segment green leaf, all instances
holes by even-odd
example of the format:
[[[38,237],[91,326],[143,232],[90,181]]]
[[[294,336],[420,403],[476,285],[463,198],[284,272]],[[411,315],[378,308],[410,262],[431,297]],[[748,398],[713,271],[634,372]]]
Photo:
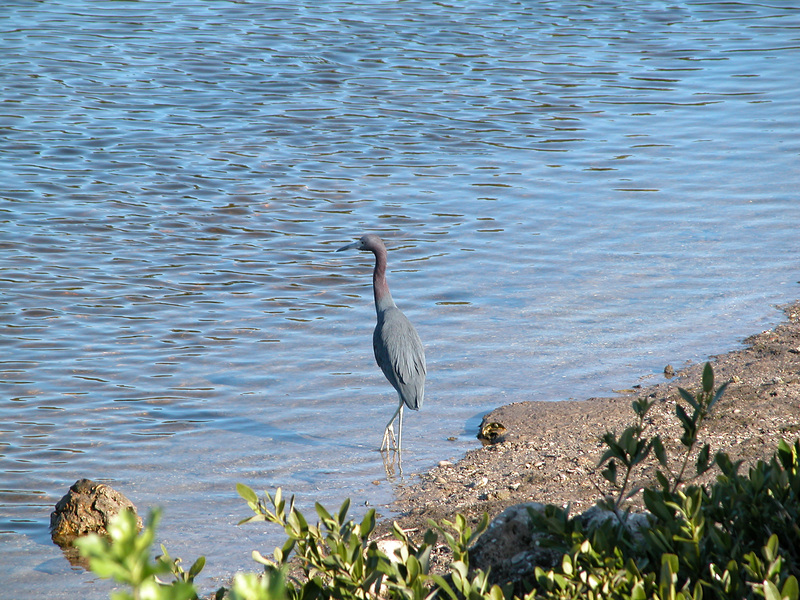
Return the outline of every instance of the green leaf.
[[[599,464],[602,464],[610,458],[616,458],[624,462],[626,457],[625,452],[622,446],[622,437],[621,435],[619,442],[612,432],[607,432],[601,437],[601,441],[606,445],[607,449],[601,457]]]
[[[406,565],[408,572],[409,581],[413,581],[419,576],[420,572],[420,567],[419,563],[415,557],[412,555],[407,558]]]
[[[285,561],[294,548],[295,544],[296,544],[296,540],[288,538],[284,543],[281,549],[282,554]]]
[[[164,544],[160,544],[159,546],[161,550],[163,559],[171,563],[173,559],[170,556]]]
[[[205,565],[206,560],[204,556],[200,556],[193,564],[190,569],[188,574],[190,581],[195,577],[201,572]]]
[[[285,581],[285,571],[271,572],[264,576],[260,576],[254,573],[238,573],[234,576],[233,585],[231,592],[231,597],[237,600],[285,600],[288,596]]]
[[[663,491],[667,491],[671,488],[669,480],[665,474],[658,470],[656,473],[656,478]]]
[[[702,378],[702,382],[703,390],[707,393],[712,392],[714,385],[714,376],[713,369],[710,363],[706,361],[704,368]]]
[[[287,520],[287,526],[291,532],[292,535],[297,538],[302,538],[309,530],[307,522],[302,514],[296,510],[289,513]]]
[[[465,579],[468,577],[468,566],[462,561],[455,561],[450,564],[451,570],[455,576],[456,573]]]
[[[713,407],[724,394],[730,382],[726,382],[719,388],[712,398],[709,404],[708,409],[709,410]]]
[[[620,444],[627,455],[631,456],[635,454],[638,437],[638,432],[636,427],[627,427],[620,438]]]
[[[561,570],[564,575],[571,576],[574,572],[572,559],[569,554],[564,554],[562,558]]]
[[[662,561],[659,582],[659,592],[662,600],[676,600],[676,594],[675,585],[677,581],[677,574],[679,566],[679,561],[676,555],[667,553],[662,555]]]
[[[426,545],[422,551],[417,556],[418,560],[420,564],[420,568],[423,573],[427,575],[430,571],[430,557],[433,549],[433,545]]]
[[[682,388],[678,388],[679,394],[694,410],[698,410],[699,406],[694,396],[686,390]]]
[[[505,597],[502,590],[499,586],[495,584],[491,588],[488,595],[488,600],[504,600]]]
[[[315,508],[318,515],[323,521],[329,521],[333,520],[332,515],[328,512],[326,508],[318,502],[315,503]]]
[[[793,574],[787,578],[781,591],[781,597],[790,600],[798,600],[800,597],[800,589],[797,579]]]
[[[668,523],[674,519],[674,511],[668,507],[664,500],[663,495],[650,489],[645,489],[643,492],[643,500],[648,510],[661,521]]]
[[[342,504],[339,511],[338,516],[338,521],[340,525],[345,524],[347,514],[349,510],[350,504],[350,499],[346,498]]]
[[[258,514],[260,515],[253,515],[253,516],[242,519],[236,525],[240,525],[251,522],[264,521],[268,520],[267,519],[264,515]]]
[[[489,516],[487,512],[484,512],[479,523],[477,525],[475,529],[468,538],[467,545],[471,545],[487,528],[489,523]]]
[[[600,472],[604,478],[611,483],[616,486],[617,484],[617,466],[615,460],[610,460],[606,468]]]
[[[778,445],[777,455],[783,469],[790,473],[795,473],[798,469],[798,463],[797,459],[800,448],[800,439],[794,447],[781,438]]]
[[[690,430],[694,428],[694,424],[693,419],[689,417],[686,411],[682,405],[676,403],[676,415],[681,422],[682,425],[685,430]]]
[[[108,545],[107,541],[103,538],[94,533],[73,540],[73,545],[78,548],[83,556],[99,555],[107,551]]]
[[[649,401],[645,398],[640,398],[633,401],[632,406],[635,414],[640,418],[644,418],[654,404],[656,400]]]
[[[734,464],[727,453],[720,451],[715,454],[715,462],[725,476],[730,478],[735,476],[740,463]]]
[[[651,440],[650,444],[656,457],[660,464],[664,467],[668,467],[668,461],[665,449],[662,441],[660,436],[654,436]]]
[[[644,582],[640,580],[636,582],[636,583],[631,591],[631,600],[647,600],[647,597],[645,589]]]
[[[765,600],[782,600],[781,594],[777,587],[773,582],[768,580],[764,580],[763,585],[763,591]]]
[[[453,600],[458,600],[458,596],[457,594],[446,580],[441,576],[437,574],[433,574],[431,577],[438,588],[442,590]]]
[[[644,440],[639,440],[636,445],[635,452],[633,455],[633,458],[631,462],[632,465],[637,465],[641,463],[647,459],[651,450],[652,446],[650,443]]]
[[[692,600],[703,600],[703,592],[705,581],[697,580],[693,589]]]
[[[374,530],[376,524],[375,509],[369,509],[362,520],[359,530],[360,538],[367,538]]]
[[[762,553],[767,561],[771,563],[778,557],[779,542],[777,534],[772,534],[769,539],[767,543],[762,550]]]
[[[256,504],[258,501],[257,495],[255,493],[251,488],[246,485],[241,483],[237,483],[236,486],[237,493],[246,501],[252,504]]]
[[[710,444],[705,444],[701,450],[698,456],[696,463],[697,474],[701,475],[709,469],[710,465]]]

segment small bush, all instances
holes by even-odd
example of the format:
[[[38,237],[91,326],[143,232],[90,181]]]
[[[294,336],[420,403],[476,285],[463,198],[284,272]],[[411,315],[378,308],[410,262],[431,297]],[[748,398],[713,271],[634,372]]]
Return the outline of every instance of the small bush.
[[[646,437],[646,416],[654,402],[640,399],[632,403],[637,422],[618,436],[608,432],[602,438],[607,448],[600,461],[603,477],[616,488],[617,494],[598,503],[617,516],[591,531],[584,531],[582,520],[553,507],[543,515],[532,515],[536,528],[547,536],[546,542],[565,553],[560,570],[537,570],[534,597],[557,598],[782,598],[797,600],[800,571],[800,464],[800,442],[791,445],[782,440],[772,460],[755,464],[746,476],[739,473],[740,463],[733,463],[727,454],[719,452],[712,458],[708,443],[696,452],[697,439],[706,416],[723,396],[727,383],[714,390],[714,375],[710,364],[705,364],[701,390],[694,395],[679,387],[680,396],[689,406],[676,405],[676,416],[684,432],[680,440],[683,449],[675,470],[659,436]],[[632,474],[648,461],[651,451],[662,469],[656,471],[657,486],[644,489],[631,488]],[[620,510],[624,503],[641,490],[650,526],[636,528],[628,527],[629,512]],[[706,486],[688,484],[715,466],[721,471],[715,484]],[[688,469],[691,458],[695,456],[693,474]]]
[[[111,594],[112,600],[190,600],[197,598],[192,579],[203,567],[204,559],[198,560],[187,575],[177,568],[178,563],[165,555],[154,560],[150,560],[150,552],[160,514],[159,510],[151,511],[143,530],[139,533],[136,515],[131,510],[118,513],[108,527],[109,539],[93,534],[77,539],[73,543],[89,561],[91,570],[100,577],[109,578],[131,587],[133,593],[115,592]],[[181,574],[169,583],[162,582],[157,576],[173,572]]]
[[[684,490],[645,490],[645,501],[651,515],[649,527],[635,532],[625,526],[624,520],[609,520],[593,531],[584,531],[580,518],[570,518],[564,510],[554,509],[537,518],[535,527],[548,533],[548,543],[566,550],[560,569],[536,571],[536,588],[526,598],[683,598],[760,598],[797,600],[800,571],[800,530],[798,526],[800,479],[800,441],[790,445],[783,441],[771,461],[758,463],[742,476],[726,455],[718,454],[715,460],[724,474],[710,487],[690,486]]]
[[[319,520],[316,525],[310,525],[304,516],[294,508],[293,498],[287,503],[279,488],[274,496],[267,492],[262,500],[247,486],[240,484],[236,487],[255,514],[241,522],[266,521],[282,526],[288,537],[285,544],[273,552],[273,559],[254,552],[252,558],[264,565],[268,576],[287,572],[291,565],[289,561],[293,553],[301,574],[288,578],[286,590],[290,600],[309,600],[335,598],[344,600],[383,597],[402,598],[406,600],[425,600],[442,593],[453,599],[464,598],[502,600],[503,594],[499,587],[489,585],[487,575],[481,571],[469,572],[468,548],[488,525],[488,517],[484,518],[474,532],[459,514],[453,523],[446,521],[441,525],[431,522],[432,529],[427,531],[421,544],[414,544],[396,524],[393,529],[395,539],[400,543],[391,555],[386,555],[370,537],[375,527],[375,511],[370,508],[359,525],[347,519],[349,500],[345,501],[335,515],[317,503],[316,510]],[[430,573],[430,554],[438,539],[437,531],[443,535],[453,554],[453,560],[446,576]]]

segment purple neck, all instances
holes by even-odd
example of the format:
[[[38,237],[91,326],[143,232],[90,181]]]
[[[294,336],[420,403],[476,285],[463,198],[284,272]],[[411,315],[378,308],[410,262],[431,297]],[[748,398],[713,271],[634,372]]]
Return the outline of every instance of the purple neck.
[[[376,259],[375,267],[373,273],[373,288],[376,311],[379,313],[395,305],[390,292],[386,278],[387,256],[387,250],[383,247],[373,249]]]

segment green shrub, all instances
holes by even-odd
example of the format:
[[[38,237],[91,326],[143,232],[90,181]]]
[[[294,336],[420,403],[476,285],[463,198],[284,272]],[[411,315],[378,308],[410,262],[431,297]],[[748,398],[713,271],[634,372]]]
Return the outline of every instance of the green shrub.
[[[711,461],[711,448],[706,444],[696,454],[694,473],[688,478],[687,468],[694,451],[704,419],[724,394],[727,383],[715,390],[712,366],[705,364],[701,389],[695,396],[679,387],[680,397],[688,403],[690,411],[677,403],[676,416],[684,432],[680,440],[683,454],[678,457],[678,469],[673,470],[660,437],[646,438],[645,418],[653,403],[641,398],[632,404],[637,422],[617,436],[609,432],[601,438],[608,448],[600,460],[603,477],[617,489],[617,496],[598,503],[617,516],[586,532],[580,517],[571,518],[565,510],[551,507],[543,514],[531,514],[536,529],[545,534],[545,542],[565,553],[560,570],[536,570],[537,587],[532,597],[559,598],[783,598],[797,600],[800,569],[800,441],[792,446],[783,440],[769,462],[760,461],[744,476],[726,454],[719,451]],[[644,503],[649,513],[648,527],[629,528],[630,512],[620,509],[640,489],[629,490],[633,472],[647,461],[652,452],[662,469],[656,471],[657,486],[642,490]],[[716,465],[720,474],[713,486],[686,485]]]
[[[150,552],[160,514],[160,510],[153,510],[149,515],[143,530],[139,533],[136,515],[131,511],[126,510],[119,513],[111,522],[108,529],[109,539],[93,534],[75,540],[74,544],[89,561],[91,570],[100,577],[113,579],[132,588],[132,593],[122,592],[111,593],[112,600],[191,600],[197,597],[192,581],[194,577],[203,567],[204,559],[197,561],[188,574],[184,574],[182,569],[178,570],[177,561],[172,561],[167,554],[154,560],[150,560]],[[172,572],[178,572],[182,574],[169,583],[162,583],[157,577]]]
[[[694,395],[682,388],[678,388],[679,394],[689,406],[691,413],[680,403],[676,403],[676,415],[683,430],[680,442],[683,447],[683,456],[678,458],[680,469],[673,471],[665,448],[660,436],[644,437],[646,416],[655,402],[640,398],[631,403],[636,419],[635,424],[625,429],[619,437],[608,431],[600,438],[607,448],[600,460],[600,466],[606,465],[601,475],[617,489],[617,497],[613,501],[613,510],[619,509],[623,503],[639,492],[640,488],[629,489],[632,475],[637,467],[644,464],[652,451],[664,471],[658,470],[655,475],[661,487],[673,493],[686,482],[687,468],[698,440],[698,435],[707,416],[723,395],[727,387],[727,382],[714,391],[714,373],[710,364],[706,362],[702,377],[702,389]],[[704,474],[711,466],[709,445],[705,444],[697,455],[695,465],[695,477]],[[625,469],[623,481],[618,481],[618,463]]]
[[[272,559],[254,551],[253,558],[265,566],[266,573],[288,572],[293,551],[300,575],[287,578],[287,593],[290,600],[309,600],[333,598],[344,600],[389,597],[410,600],[427,600],[442,592],[454,600],[461,598],[502,600],[503,594],[499,587],[489,585],[487,575],[481,571],[469,572],[468,548],[488,525],[488,516],[482,520],[474,532],[460,514],[453,522],[444,521],[442,525],[431,522],[432,529],[427,531],[421,544],[417,545],[395,524],[393,528],[394,537],[400,543],[391,556],[384,553],[370,537],[375,528],[375,511],[370,508],[359,525],[347,519],[349,500],[345,501],[334,516],[318,503],[315,508],[320,521],[312,526],[295,507],[293,498],[287,503],[279,488],[273,496],[267,492],[262,500],[247,486],[240,484],[236,487],[255,514],[239,524],[257,521],[273,522],[284,528],[287,538],[283,546],[274,550]],[[437,531],[443,535],[453,554],[453,560],[446,576],[430,573],[430,554],[438,539]]]

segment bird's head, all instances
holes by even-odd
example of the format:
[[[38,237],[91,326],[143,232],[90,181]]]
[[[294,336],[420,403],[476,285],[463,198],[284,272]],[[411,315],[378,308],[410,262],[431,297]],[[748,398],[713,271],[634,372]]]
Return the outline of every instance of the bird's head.
[[[366,234],[357,241],[340,248],[336,251],[343,251],[352,249],[356,249],[366,251],[375,251],[381,248],[385,248],[385,247],[380,237],[374,234]]]

